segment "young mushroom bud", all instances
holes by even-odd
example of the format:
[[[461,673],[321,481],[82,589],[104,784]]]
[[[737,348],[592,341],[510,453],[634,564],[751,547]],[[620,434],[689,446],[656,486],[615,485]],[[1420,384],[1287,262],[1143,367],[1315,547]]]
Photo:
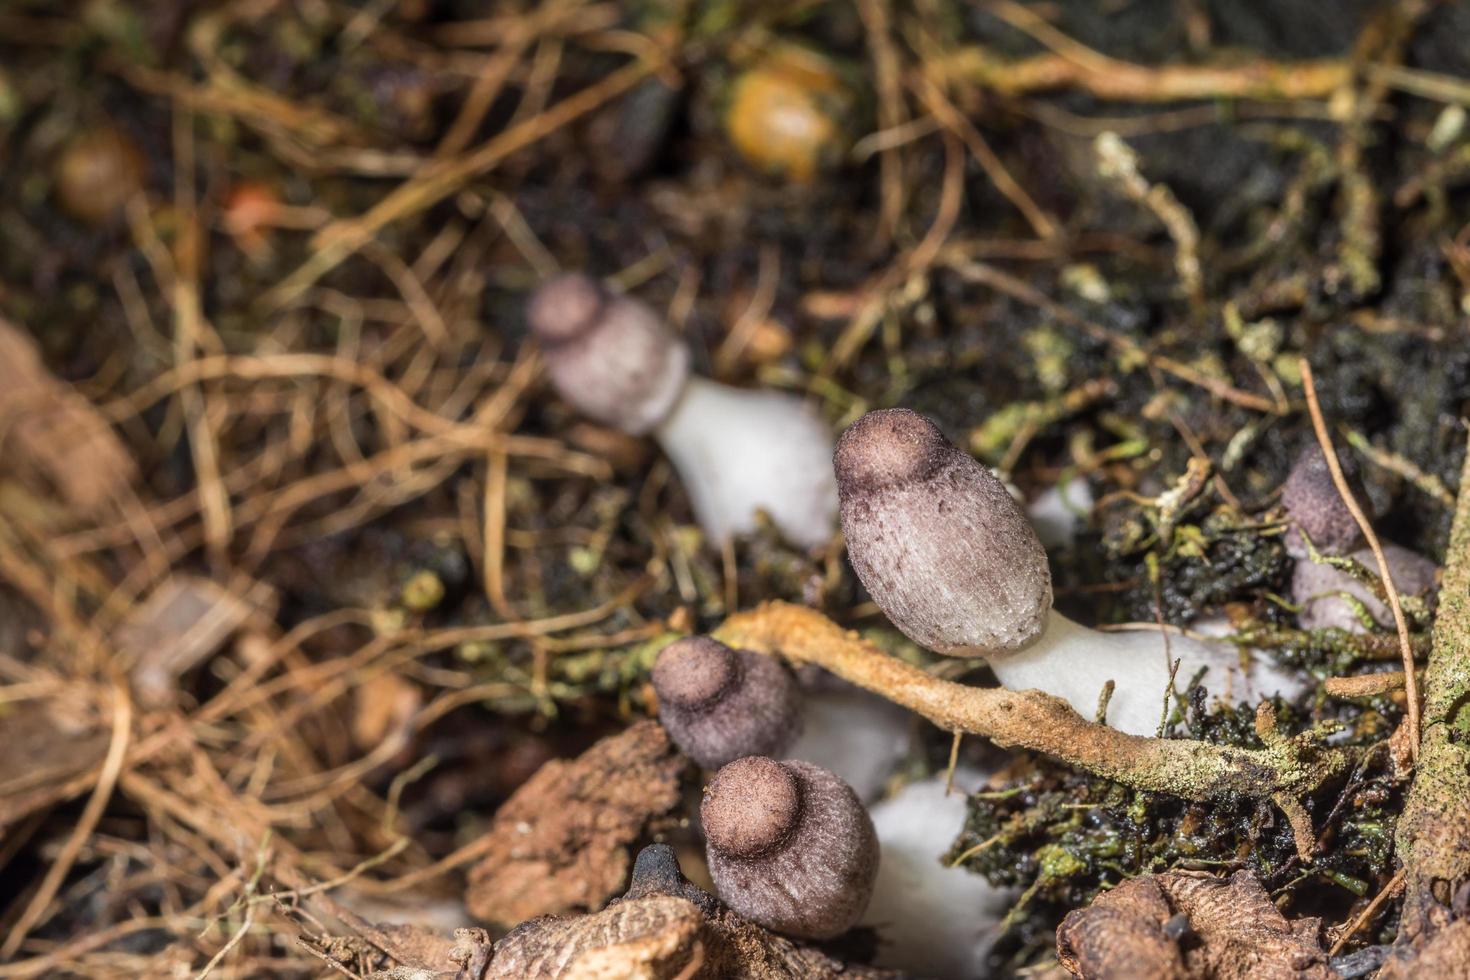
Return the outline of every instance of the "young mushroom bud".
[[[1045,553],[1024,513],[999,479],[948,441],[933,423],[906,408],[869,412],[850,426],[840,438],[834,456],[843,527],[852,564],[875,601],[894,624],[914,641],[934,651],[956,656],[985,656],[1022,649],[1041,634],[1052,602],[1051,579]]]
[[[660,721],[683,753],[703,768],[716,769],[744,756],[781,754],[801,730],[800,695],[794,679],[775,658],[746,650],[735,650],[709,637],[693,636],[675,641],[661,651],[652,670],[652,682],[658,697]]]
[[[719,897],[732,909],[756,923],[798,938],[826,939],[842,933],[859,921],[870,899],[879,864],[878,844],[871,819],[849,786],[827,770],[799,761],[781,762],[757,755],[736,760],[720,770],[707,788],[700,812],[707,840],[710,871]]]
[[[136,142],[123,130],[109,125],[84,130],[69,142],[57,160],[55,193],[61,210],[71,217],[88,225],[103,226],[113,220],[133,196],[143,191],[146,172],[146,158]]]
[[[870,413],[853,423],[839,441],[834,460],[850,562],[871,596],[895,626],[920,645],[953,656],[985,656],[1001,683],[1012,690],[1035,688],[1066,700],[1083,717],[1094,717],[1106,682],[1116,685],[1106,711],[1107,724],[1131,734],[1150,735],[1157,730],[1170,680],[1169,663],[1179,659],[1178,690],[1202,670],[1210,688],[1232,699],[1255,696],[1234,648],[1153,630],[1103,633],[1075,624],[1052,609],[1051,581],[1044,550],[1016,502],[989,470],[951,444],[932,423],[910,410],[895,409]],[[1263,694],[1292,689],[1291,679],[1262,670]]]
[[[1301,451],[1282,489],[1281,500],[1291,523],[1285,542],[1289,554],[1298,559],[1307,558],[1308,552],[1303,533],[1321,554],[1342,555],[1357,549],[1363,542],[1362,532],[1334,482],[1326,457],[1319,445],[1312,443]],[[1361,506],[1367,499],[1352,457],[1339,454],[1338,459],[1349,487]]]
[[[1392,628],[1392,618],[1388,606],[1375,595],[1371,587],[1348,572],[1325,561],[1313,561],[1304,535],[1320,555],[1351,557],[1376,577],[1379,571],[1376,559],[1333,479],[1324,452],[1315,441],[1303,448],[1282,489],[1281,499],[1291,522],[1285,541],[1287,551],[1296,559],[1291,589],[1292,600],[1301,607],[1299,622],[1306,629],[1339,628],[1356,634],[1368,631],[1371,622]],[[1400,596],[1431,596],[1436,586],[1436,565],[1413,551],[1390,542],[1381,542],[1389,573]],[[1349,489],[1365,513],[1368,499],[1351,455],[1337,454]]]
[[[755,529],[757,512],[766,511],[787,540],[805,549],[826,544],[833,534],[837,506],[835,488],[828,462],[832,446],[831,432],[824,421],[801,400],[783,393],[736,389],[689,374],[689,350],[650,306],[632,297],[615,295],[586,275],[568,273],[544,283],[529,300],[528,321],[545,354],[549,374],[560,395],[590,418],[632,434],[653,433],[680,473],[700,526],[716,541]]]
[[[647,305],[625,296],[612,294],[593,278],[575,273],[557,276],[542,285],[529,301],[528,322],[542,346],[549,374],[560,394],[580,411],[599,422],[632,434],[646,434],[667,416],[682,393],[689,374],[689,351]]]

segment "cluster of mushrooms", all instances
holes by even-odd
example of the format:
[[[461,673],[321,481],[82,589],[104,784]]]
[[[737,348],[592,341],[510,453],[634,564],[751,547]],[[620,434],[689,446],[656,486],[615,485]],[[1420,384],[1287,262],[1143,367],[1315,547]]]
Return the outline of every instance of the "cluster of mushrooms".
[[[1176,678],[1198,678],[1219,696],[1235,701],[1295,695],[1302,681],[1265,658],[1227,643],[1157,630],[1102,632],[1072,622],[1055,611],[1047,555],[1024,511],[998,477],[952,443],[925,417],[904,408],[873,411],[852,422],[834,446],[826,425],[793,395],[735,390],[689,375],[690,352],[651,308],[575,273],[550,280],[532,297],[528,318],[559,392],[582,412],[630,433],[655,433],[681,473],[700,523],[713,538],[750,529],[762,509],[791,542],[812,548],[828,543],[839,517],[850,562],[873,600],[899,630],[926,649],[948,656],[985,658],[1001,683],[1011,689],[1037,688],[1067,701],[1086,718],[1098,713],[1103,691],[1106,724],[1134,735],[1155,735]],[[879,838],[860,794],[830,769],[787,756],[803,727],[801,687],[782,662],[696,635],[676,641],[661,652],[651,674],[661,722],[688,758],[712,771],[700,811],[711,874],[721,900],[752,921],[792,936],[824,940],[846,931],[862,918],[879,872]],[[1292,554],[1298,558],[1295,591],[1306,624],[1362,629],[1364,614],[1383,622],[1383,607],[1362,582],[1322,555],[1352,555],[1362,547],[1361,532],[1337,490],[1315,444],[1303,451],[1283,491]],[[1425,593],[1434,587],[1434,565],[1390,545],[1390,573],[1400,593]]]

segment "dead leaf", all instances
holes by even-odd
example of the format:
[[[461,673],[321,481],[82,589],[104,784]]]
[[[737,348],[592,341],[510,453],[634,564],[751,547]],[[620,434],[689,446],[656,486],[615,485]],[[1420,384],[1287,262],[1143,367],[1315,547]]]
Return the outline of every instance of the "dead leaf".
[[[522,924],[496,944],[487,977],[496,980],[661,980],[717,980],[734,976],[754,980],[823,980],[840,977],[867,980],[897,977],[890,972],[839,961],[812,947],[798,944],[750,923],[683,878],[671,847],[653,844],[640,852],[628,893],[598,914],[541,917]]]
[[[1336,977],[1317,938],[1321,923],[1314,918],[1287,922],[1255,878],[1243,870],[1226,879],[1199,872],[1171,871],[1163,875],[1138,876],[1097,897],[1088,908],[1071,912],[1057,930],[1058,956],[1065,968],[1082,980],[1108,980],[1146,976],[1177,980],[1329,980]]]
[[[107,730],[78,713],[63,712],[54,702],[26,701],[0,707],[0,744],[5,748],[0,754],[0,830],[4,830],[31,812],[83,792],[96,779],[92,771],[102,762],[110,740]]]

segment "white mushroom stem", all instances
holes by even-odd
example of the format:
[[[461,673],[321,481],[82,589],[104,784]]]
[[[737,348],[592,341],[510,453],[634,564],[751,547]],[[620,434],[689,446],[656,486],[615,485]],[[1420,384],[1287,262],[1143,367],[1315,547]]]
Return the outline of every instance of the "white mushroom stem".
[[[653,433],[679,472],[701,527],[714,541],[755,529],[757,511],[766,511],[785,538],[802,548],[826,545],[835,529],[838,502],[831,462],[833,439],[828,425],[803,401],[786,393],[732,388],[700,377],[691,377],[679,401]]]
[[[985,975],[986,957],[1000,933],[999,924],[1015,896],[1014,891],[989,884],[981,875],[960,867],[951,867],[942,860],[967,818],[967,796],[960,787],[977,783],[978,773],[957,771],[954,791],[947,794],[943,775],[908,784],[894,796],[869,807],[882,854],[874,895],[861,922],[877,929],[881,940],[875,964],[919,976],[946,977],[979,977]]]
[[[807,693],[802,709],[803,723],[801,734],[783,754],[782,758],[810,762],[834,772],[850,785],[861,800],[868,803],[878,799],[913,746],[913,714],[882,697],[852,685],[843,684],[838,688]]]
[[[1201,682],[1212,696],[1231,702],[1250,701],[1278,694],[1292,696],[1300,682],[1268,661],[1254,662],[1249,675],[1242,669],[1237,649],[1229,644],[1205,642],[1183,634],[1146,629],[1104,633],[1078,624],[1052,610],[1042,635],[1023,651],[992,657],[989,663],[1003,686],[1012,690],[1039,689],[1065,700],[1084,718],[1094,718],[1105,683],[1114,681],[1114,689],[1106,710],[1106,723],[1117,730],[1140,736],[1154,736],[1162,718],[1171,660],[1181,660],[1174,687],[1181,695],[1197,672],[1206,670]]]

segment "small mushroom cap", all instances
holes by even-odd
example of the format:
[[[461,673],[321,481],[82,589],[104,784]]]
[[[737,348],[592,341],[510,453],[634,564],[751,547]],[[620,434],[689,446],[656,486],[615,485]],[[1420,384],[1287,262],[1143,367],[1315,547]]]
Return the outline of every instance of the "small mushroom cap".
[[[1282,489],[1282,502],[1293,525],[1288,531],[1286,542],[1288,552],[1299,559],[1308,556],[1306,544],[1302,539],[1303,531],[1320,553],[1341,556],[1356,549],[1363,541],[1361,530],[1335,484],[1325,455],[1318,443],[1311,443],[1301,451]],[[1364,512],[1368,514],[1367,499],[1356,464],[1351,456],[1338,453],[1338,459],[1348,486]]]
[[[652,308],[636,298],[614,294],[586,275],[574,273],[553,277],[537,289],[528,302],[527,321],[543,349],[549,376],[563,398],[595,421],[637,435],[650,431],[670,413],[683,391],[689,375],[689,350]]]
[[[705,707],[740,680],[739,660],[731,648],[709,637],[691,636],[673,642],[661,651],[652,670],[652,680],[661,701],[683,708]]]
[[[567,342],[586,332],[596,324],[605,303],[610,297],[606,290],[591,277],[578,273],[565,273],[550,279],[533,293],[528,305],[527,316],[529,324],[543,344],[550,346]]]
[[[890,620],[912,640],[934,651],[957,656],[997,656],[1022,650],[1042,633],[1052,601],[1051,580],[1045,552],[1019,505],[988,469],[950,443],[933,423],[909,409],[873,411],[854,422],[841,436],[833,459],[850,562],[868,591]]]
[[[686,637],[668,645],[658,656],[652,672],[652,682],[658,697],[660,721],[681,750],[699,765],[713,769],[745,756],[780,754],[801,731],[800,692],[793,678],[775,658],[746,650],[734,650],[708,637]]]
[[[750,756],[729,763],[718,772],[709,787],[701,808],[701,815],[709,845],[728,855],[751,858],[765,854],[786,841],[794,829],[801,815],[801,792],[795,774],[779,762],[763,756]]]
[[[710,784],[700,811],[707,839],[710,870],[719,897],[732,909],[756,923],[793,936],[822,939],[838,935],[856,923],[867,906],[878,871],[879,849],[872,821],[851,788],[833,773],[808,763],[749,756],[723,767]]]

